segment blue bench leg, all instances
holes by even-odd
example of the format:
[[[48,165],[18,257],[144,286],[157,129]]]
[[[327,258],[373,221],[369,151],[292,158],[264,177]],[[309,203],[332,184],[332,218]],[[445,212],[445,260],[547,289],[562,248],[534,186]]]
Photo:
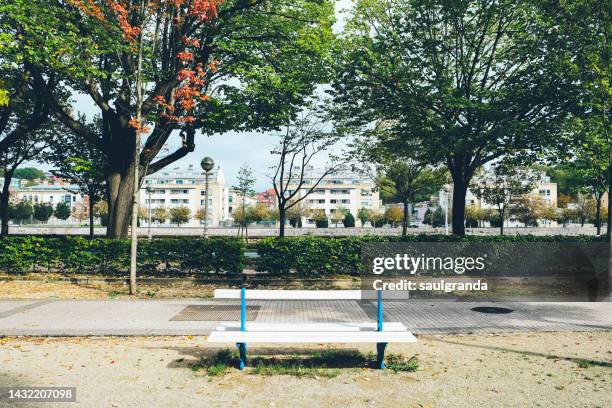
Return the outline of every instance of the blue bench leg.
[[[377,343],[377,366],[380,370],[385,368],[384,357],[385,351],[387,344],[388,343]]]
[[[237,345],[239,352],[239,369],[242,370],[245,368],[246,364],[246,360],[247,344],[245,343],[239,343],[235,344]]]

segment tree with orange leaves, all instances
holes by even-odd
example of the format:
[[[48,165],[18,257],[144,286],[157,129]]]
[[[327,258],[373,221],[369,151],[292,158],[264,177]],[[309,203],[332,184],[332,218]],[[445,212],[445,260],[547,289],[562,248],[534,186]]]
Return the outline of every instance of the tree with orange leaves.
[[[261,130],[277,128],[300,109],[303,100],[311,95],[316,85],[327,80],[328,72],[327,57],[332,40],[333,2],[307,0],[17,0],[0,6],[1,30],[9,32],[0,42],[17,42],[24,51],[25,62],[35,78],[44,80],[50,69],[74,93],[86,94],[99,110],[102,121],[102,134],[94,134],[72,111],[79,105],[63,103],[61,96],[39,79],[39,91],[49,102],[50,110],[62,123],[86,142],[94,144],[105,155],[109,210],[108,237],[127,237],[136,188],[146,175],[158,171],[194,150],[196,131],[211,134],[234,130]],[[165,148],[178,145],[176,149],[160,157]]]

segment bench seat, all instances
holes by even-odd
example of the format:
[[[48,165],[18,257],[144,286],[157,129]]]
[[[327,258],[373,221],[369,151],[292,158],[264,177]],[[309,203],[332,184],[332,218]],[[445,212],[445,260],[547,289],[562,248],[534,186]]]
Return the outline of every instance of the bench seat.
[[[417,341],[413,334],[407,331],[384,331],[380,332],[372,331],[321,332],[303,331],[248,331],[244,332],[238,331],[222,331],[214,331],[208,338],[206,342],[217,343],[328,343],[386,343],[390,342],[401,343],[412,343]]]

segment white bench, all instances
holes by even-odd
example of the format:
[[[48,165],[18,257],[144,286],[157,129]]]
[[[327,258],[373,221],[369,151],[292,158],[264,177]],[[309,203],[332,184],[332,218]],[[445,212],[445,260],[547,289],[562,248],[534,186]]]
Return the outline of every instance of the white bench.
[[[418,341],[401,322],[388,322],[383,324],[382,292],[378,292],[378,322],[348,323],[266,323],[246,322],[246,299],[271,300],[337,300],[360,299],[360,291],[312,291],[252,290],[246,291],[244,288],[240,290],[215,290],[215,298],[230,299],[241,298],[241,317],[240,322],[221,322],[206,340],[212,343],[236,343],[239,350],[240,360],[240,370],[246,366],[246,343],[377,343],[377,366],[382,369],[384,365],[384,354],[387,343],[391,342],[410,343]]]

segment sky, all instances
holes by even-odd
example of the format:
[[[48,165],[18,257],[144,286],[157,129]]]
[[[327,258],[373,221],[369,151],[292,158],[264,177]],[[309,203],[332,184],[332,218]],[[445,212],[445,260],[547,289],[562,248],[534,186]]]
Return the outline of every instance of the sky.
[[[186,167],[191,164],[198,167],[202,158],[206,156],[212,157],[216,164],[220,166],[224,173],[227,186],[232,186],[236,184],[236,176],[240,167],[245,164],[251,167],[256,178],[255,189],[259,192],[271,187],[270,168],[275,165],[277,157],[273,156],[271,152],[277,140],[273,132],[264,133],[258,132],[229,132],[208,137],[197,133],[195,141],[195,151],[182,158],[169,166],[170,168],[179,167]],[[91,118],[99,111],[87,95],[78,94],[73,96],[75,102],[73,108]],[[336,13],[337,21],[333,30],[337,32],[343,30],[345,11],[350,8],[353,0],[337,0],[336,5]],[[168,146],[171,151],[179,145],[178,132],[171,137]],[[313,161],[313,165],[322,164],[327,158],[321,154],[318,160]],[[47,170],[51,167],[33,163],[28,164]],[[337,146],[335,150],[339,150],[343,146]]]

